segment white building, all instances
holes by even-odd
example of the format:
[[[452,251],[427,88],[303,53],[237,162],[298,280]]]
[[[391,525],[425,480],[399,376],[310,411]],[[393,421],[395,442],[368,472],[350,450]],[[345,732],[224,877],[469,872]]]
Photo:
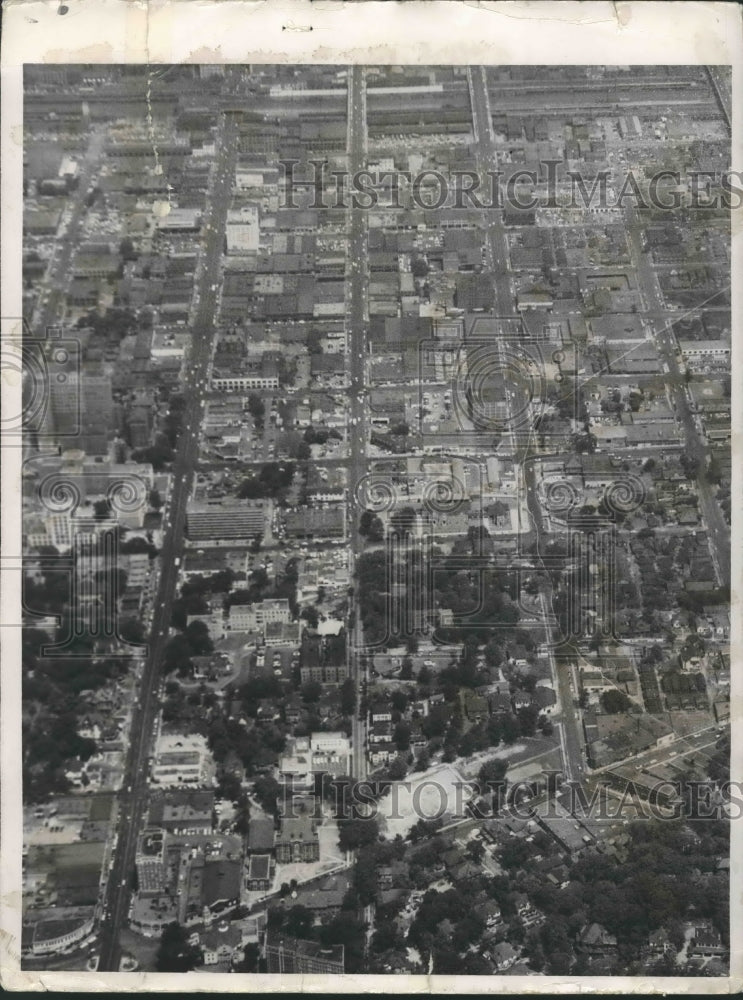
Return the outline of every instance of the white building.
[[[228,254],[245,254],[256,253],[259,247],[260,227],[259,209],[257,205],[250,204],[228,212],[226,227],[226,245]]]
[[[234,605],[230,607],[228,615],[228,629],[235,631],[262,631],[266,624],[274,622],[286,623],[290,621],[291,614],[287,599],[273,599],[250,605]]]
[[[158,739],[152,767],[152,781],[162,787],[175,787],[208,785],[212,784],[216,771],[215,765],[205,737],[200,734],[162,734]]]

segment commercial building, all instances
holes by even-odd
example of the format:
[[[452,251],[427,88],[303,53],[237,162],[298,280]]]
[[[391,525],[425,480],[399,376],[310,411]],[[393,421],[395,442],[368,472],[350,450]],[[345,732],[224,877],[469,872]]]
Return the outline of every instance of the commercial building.
[[[200,229],[201,223],[201,213],[198,209],[172,208],[167,214],[158,218],[156,224],[157,232],[196,232]]]
[[[205,737],[199,734],[169,734],[160,736],[157,745],[152,768],[152,782],[162,787],[195,786],[211,784],[215,774],[214,762],[207,745]]]
[[[288,740],[286,751],[279,759],[279,777],[296,792],[311,791],[314,787],[315,775],[326,773],[336,776],[348,773],[350,757],[350,742],[343,733],[314,733],[309,737],[295,737]]]
[[[279,389],[279,379],[278,374],[268,375],[232,375],[221,374],[212,376],[209,386],[216,391],[239,392],[252,389]]]
[[[730,359],[731,349],[730,342],[725,340],[680,340],[679,346],[684,358],[690,361],[695,360],[726,360]]]
[[[227,216],[226,231],[226,248],[228,254],[252,254],[258,252],[260,233],[260,222],[258,205],[249,204],[243,206],[239,209],[229,211]]]
[[[150,825],[175,833],[209,833],[213,826],[215,793],[210,789],[175,789],[171,791],[155,792],[152,797],[149,812]]]
[[[235,631],[263,631],[269,623],[288,623],[291,616],[288,599],[272,599],[249,605],[232,605],[229,610],[228,617],[228,629]]]
[[[225,500],[190,501],[187,508],[186,531],[189,539],[193,541],[236,539],[252,539],[257,533],[262,535],[268,514],[268,504],[262,500]]]
[[[138,887],[138,891],[141,896],[149,896],[158,895],[165,890],[164,837],[161,830],[146,830],[140,838],[135,859]]]

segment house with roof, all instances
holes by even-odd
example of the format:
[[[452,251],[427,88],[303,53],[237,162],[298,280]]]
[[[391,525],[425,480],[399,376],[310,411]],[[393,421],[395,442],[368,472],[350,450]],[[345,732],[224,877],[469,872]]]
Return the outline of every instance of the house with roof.
[[[713,957],[725,955],[728,950],[723,943],[719,932],[711,924],[705,923],[694,927],[692,940],[689,946],[689,954],[693,957]]]
[[[376,767],[385,765],[397,756],[397,749],[394,743],[390,742],[380,742],[370,746],[368,752],[368,757],[371,764]]]
[[[591,957],[605,957],[617,951],[617,940],[615,936],[609,933],[603,925],[595,922],[585,926],[578,934],[577,949]]]
[[[242,929],[236,924],[223,920],[215,927],[202,930],[195,935],[195,943],[201,948],[204,966],[211,966],[234,962],[238,958],[243,941]]]
[[[316,919],[324,923],[329,921],[341,911],[343,901],[350,886],[350,875],[346,872],[340,872],[298,886],[280,905],[291,907],[297,905],[303,905],[312,912]]]
[[[647,944],[644,950],[646,955],[651,958],[660,958],[666,955],[675,953],[676,949],[670,939],[667,930],[662,927],[657,929],[649,934]]]
[[[507,970],[511,968],[518,958],[518,954],[515,950],[512,945],[505,941],[497,944],[491,949],[489,953],[499,972]]]
[[[501,910],[497,903],[493,899],[488,899],[474,907],[474,913],[484,922],[486,930],[491,931],[502,925],[503,921]]]
[[[533,704],[543,713],[547,715],[551,714],[556,705],[557,698],[554,689],[550,686],[542,684],[538,684],[533,695]]]

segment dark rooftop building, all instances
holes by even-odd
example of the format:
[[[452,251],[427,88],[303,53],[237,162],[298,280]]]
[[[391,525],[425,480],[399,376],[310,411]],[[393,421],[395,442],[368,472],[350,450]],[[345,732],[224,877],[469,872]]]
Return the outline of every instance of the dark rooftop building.
[[[247,850],[249,854],[255,853],[259,854],[272,853],[274,848],[274,825],[273,820],[261,817],[250,820],[249,827]]]

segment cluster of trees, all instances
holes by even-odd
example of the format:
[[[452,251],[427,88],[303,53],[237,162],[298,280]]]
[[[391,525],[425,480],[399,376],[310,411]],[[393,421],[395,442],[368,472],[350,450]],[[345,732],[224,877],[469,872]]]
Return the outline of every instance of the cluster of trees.
[[[23,764],[24,796],[27,801],[43,801],[49,794],[67,790],[69,785],[64,772],[72,758],[88,759],[98,750],[95,741],[78,736],[81,715],[85,712],[85,701],[80,697],[82,692],[95,690],[127,672],[129,665],[127,658],[115,655],[115,636],[106,644],[83,628],[71,596],[69,574],[73,566],[71,557],[45,570],[41,580],[24,579],[24,607],[43,613],[47,612],[60,615],[60,626],[54,631],[24,627],[22,634],[22,680],[25,711],[23,722]],[[43,649],[67,638],[71,637],[64,647],[51,654],[44,654]],[[110,585],[110,573],[103,570],[97,579],[101,589]]]
[[[120,341],[130,334],[137,332],[139,325],[138,318],[132,310],[115,307],[111,307],[102,315],[94,311],[86,314],[78,320],[77,327],[81,329],[92,329],[96,337],[104,338],[108,341]]]
[[[341,440],[343,435],[336,429],[330,429],[323,427],[318,428],[312,427],[308,427],[305,431],[303,436],[304,440],[308,445],[317,444],[324,444],[330,439]]]
[[[164,647],[162,666],[164,673],[169,674],[175,671],[181,677],[190,676],[193,672],[192,658],[196,656],[205,656],[213,652],[214,647],[205,623],[197,620],[190,623],[181,634],[173,636]]]
[[[237,498],[242,499],[280,498],[290,487],[294,476],[295,466],[292,462],[284,463],[271,462],[263,465],[257,476],[246,477],[240,484],[237,491]]]
[[[203,963],[203,954],[200,948],[189,944],[190,932],[176,921],[164,927],[156,956],[156,972],[187,973]]]
[[[162,471],[175,457],[175,452],[169,441],[167,434],[163,433],[157,433],[153,444],[145,448],[137,449],[133,451],[131,457],[133,461],[150,463],[155,471]]]
[[[520,840],[506,843],[498,857],[506,872],[490,888],[506,916],[511,910],[515,892],[525,892],[531,903],[548,917],[543,925],[525,934],[524,949],[532,968],[554,974],[585,972],[585,959],[575,941],[586,924],[600,922],[618,941],[617,971],[640,972],[638,963],[649,933],[663,926],[679,949],[683,943],[683,921],[693,918],[710,919],[727,941],[728,897],[725,877],[716,872],[717,857],[726,854],[728,824],[705,819],[692,824],[683,821],[657,822],[643,820],[631,824],[628,857],[622,861],[595,853],[585,854],[571,865],[569,884],[563,889],[529,873],[528,859],[535,854],[554,854],[555,844],[540,831],[532,843]]]
[[[477,955],[465,955],[471,945],[479,940],[484,930],[484,922],[473,912],[471,902],[467,894],[455,888],[440,893],[431,889],[425,894],[408,934],[408,941],[416,947],[424,958],[433,957],[434,972],[444,974],[466,973],[471,974],[484,973],[492,971],[489,965],[483,967],[476,961]]]
[[[515,592],[516,582],[512,575],[489,570],[473,574],[453,566],[449,567],[444,559],[436,574],[436,593],[430,596],[430,604],[453,609],[454,615],[467,619],[460,625],[441,627],[436,632],[447,643],[467,642],[471,645],[484,644],[491,638],[493,627],[515,625],[519,617]],[[409,593],[398,596],[390,592],[390,581],[393,568],[389,564],[391,554],[385,550],[363,553],[357,564],[359,608],[367,640],[372,643],[382,643],[388,635],[388,623],[393,620],[402,623],[403,634],[414,635],[414,623],[409,621],[406,609]],[[413,590],[425,607],[426,599],[424,592],[429,586],[428,565],[419,549],[412,549],[403,554],[406,561],[405,581],[408,592]],[[413,510],[400,510],[389,527],[393,531],[405,530],[406,517],[416,518]],[[454,553],[471,550],[472,539],[464,538],[454,545]],[[373,522],[369,521],[362,526],[368,530]]]
[[[641,574],[641,591],[643,606],[641,619],[647,629],[657,626],[657,612],[670,609],[682,599],[683,582],[691,572],[695,556],[698,552],[698,541],[688,533],[684,535],[660,535],[650,533],[631,541],[632,552]]]
[[[368,510],[364,510],[361,515],[358,529],[361,536],[366,538],[369,543],[381,543],[384,539],[384,524],[379,516]]]
[[[253,419],[257,430],[262,431],[265,417],[265,402],[259,395],[251,394],[248,399],[247,408]]]
[[[172,609],[171,622],[177,628],[185,630],[188,616],[207,613],[209,605],[206,596],[218,594],[224,594],[229,592],[236,577],[232,569],[225,569],[205,577],[201,575],[191,577],[182,585],[180,597],[173,602]]]
[[[625,693],[618,689],[612,688],[602,693],[600,697],[601,706],[604,712],[608,714],[617,714],[629,712],[632,707],[632,701]]]

